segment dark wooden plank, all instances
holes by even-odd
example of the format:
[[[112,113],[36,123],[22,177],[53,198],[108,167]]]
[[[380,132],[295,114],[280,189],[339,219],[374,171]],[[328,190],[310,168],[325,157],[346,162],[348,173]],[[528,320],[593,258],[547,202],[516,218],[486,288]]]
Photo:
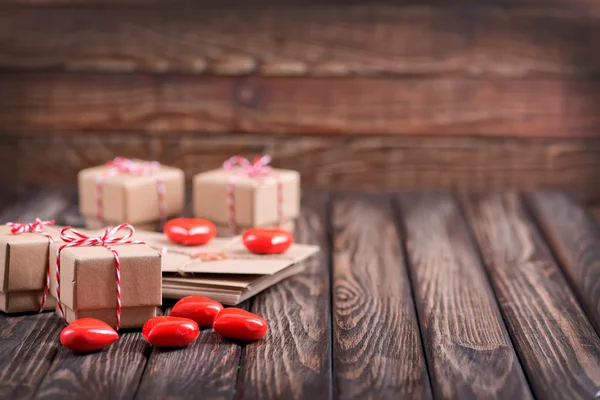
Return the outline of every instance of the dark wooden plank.
[[[265,318],[270,325],[269,333],[262,342],[247,344],[238,379],[236,398],[247,399],[331,399],[331,389],[333,384],[331,370],[331,344],[330,249],[328,241],[328,220],[326,214],[326,208],[328,197],[325,192],[313,193],[304,196],[301,216],[297,222],[295,238],[299,243],[314,244],[321,246],[321,252],[306,262],[306,270],[278,284],[255,297],[252,303],[251,311]]]
[[[528,197],[531,205],[531,209],[558,259],[560,265],[577,296],[590,321],[600,335],[600,227],[592,215],[577,201],[563,193],[554,191],[531,192]]]
[[[59,340],[59,332],[64,326],[61,320],[52,313],[45,313],[41,315],[34,314],[15,316],[0,315],[0,397],[15,399],[28,399],[33,397],[49,369],[61,346]]]
[[[405,233],[409,269],[435,398],[452,398],[461,399],[490,398],[504,399],[508,398],[531,399],[531,393],[508,334],[494,296],[460,210],[451,194],[429,192],[418,194],[400,196],[399,201]]]
[[[479,243],[488,273],[503,313],[509,331],[535,396],[540,399],[592,399],[600,386],[600,340],[584,314],[536,227],[524,208],[517,193],[492,194],[473,197],[464,203],[473,230]]]
[[[209,9],[214,8],[225,8],[234,7],[248,9],[269,6],[300,6],[323,5],[333,5],[346,6],[356,4],[364,4],[364,0],[257,0],[250,4],[244,0],[205,0],[200,3],[193,0],[0,0],[0,5],[9,7],[16,6],[24,7],[57,6],[84,7],[113,6],[117,7],[132,6],[154,6],[170,8],[177,6],[193,4]],[[581,6],[599,5],[599,0],[379,0],[376,4],[400,4],[406,6],[424,5],[439,6],[454,6],[458,5],[479,6],[495,6],[528,7],[535,5],[547,6],[552,5]]]
[[[12,134],[66,132],[76,133],[94,131],[103,132],[134,131],[152,133],[192,132],[227,133],[350,135],[449,135],[547,137],[598,137],[600,118],[597,108],[600,83],[594,80],[565,81],[550,79],[491,79],[481,80],[455,78],[421,79],[372,78],[360,77],[351,79],[224,77],[178,75],[31,73],[6,73],[0,75],[0,85],[4,93],[0,100],[0,134]]]
[[[530,140],[453,137],[417,137],[409,136],[341,138],[335,137],[248,135],[155,135],[87,133],[81,136],[63,135],[50,135],[30,136],[22,139],[20,160],[24,160],[16,171],[9,164],[0,170],[10,170],[25,187],[75,186],[77,173],[82,169],[101,164],[119,155],[144,159],[156,159],[163,163],[183,169],[189,181],[195,174],[221,166],[224,160],[235,154],[251,157],[257,154],[270,153],[273,157],[273,165],[299,170],[304,188],[365,188],[410,189],[427,187],[478,190],[493,188],[515,188],[558,187],[569,188],[588,201],[600,200],[600,140]]]
[[[147,362],[150,346],[143,338],[141,332],[130,333],[121,333],[118,341],[103,351],[84,355],[75,354],[69,350],[61,347],[59,352],[45,378],[41,384],[35,398],[46,399],[131,399],[135,395],[138,385]],[[58,343],[58,337],[54,337],[54,342]]]
[[[336,198],[333,204],[333,346],[335,393],[338,398],[376,398],[380,399],[415,398],[430,398],[431,394],[415,310],[403,255],[391,208],[390,200],[386,198],[375,200],[355,199],[345,195]]]
[[[6,206],[3,210],[0,210],[0,223],[13,222],[19,221],[24,222],[32,222],[38,217],[44,220],[51,220],[57,218],[66,209],[71,205],[71,199],[65,196],[65,191],[60,189],[52,188],[50,189],[32,190],[22,193],[19,197],[18,201]]]
[[[186,348],[165,350],[153,347],[136,396],[139,400],[160,397],[166,397],[170,399],[186,399],[200,397],[204,399],[231,399],[235,394],[238,371],[244,345],[225,339],[211,329],[202,329],[198,338]],[[240,304],[241,308],[248,309],[248,302]]]
[[[66,70],[73,71],[179,73],[229,75],[300,76],[403,75],[435,76],[446,75],[523,77],[528,76],[583,76],[600,73],[600,58],[595,50],[600,34],[600,10],[574,7],[542,7],[529,9],[484,7],[406,7],[390,5],[351,5],[340,6],[223,8],[187,7],[101,8],[97,9],[65,7],[17,8],[0,13],[0,67],[10,68]]]

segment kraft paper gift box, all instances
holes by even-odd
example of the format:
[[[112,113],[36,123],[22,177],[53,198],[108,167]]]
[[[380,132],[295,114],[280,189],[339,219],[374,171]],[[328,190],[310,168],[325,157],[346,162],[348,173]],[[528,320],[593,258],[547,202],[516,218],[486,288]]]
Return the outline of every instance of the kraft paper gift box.
[[[39,311],[41,304],[48,266],[49,248],[49,239],[38,233],[27,232],[16,234],[11,234],[11,227],[1,224],[0,229],[0,310],[9,313]],[[42,229],[55,240],[59,240],[59,231],[56,227],[46,226]],[[48,296],[45,305],[44,310],[52,310],[55,306],[54,299]]]
[[[300,208],[300,175],[297,171],[281,169],[270,169],[261,175],[254,175],[247,163],[244,167],[223,168],[197,174],[193,179],[193,209],[195,217],[209,219],[218,227],[218,233],[233,235],[251,227],[266,227],[279,225],[280,220],[293,230],[293,222],[299,216]],[[230,226],[230,217],[233,212],[235,223],[235,233]],[[263,164],[265,168],[268,161]]]
[[[320,249],[316,246],[293,244],[284,254],[274,255],[258,255],[250,253],[243,244],[240,237],[230,238],[215,238],[207,244],[199,246],[184,246],[172,243],[161,233],[137,231],[135,236],[135,240],[142,240],[152,247],[163,250],[162,262],[163,280],[163,297],[177,299],[191,295],[204,295],[228,305],[236,305],[284,279],[301,271],[305,266],[300,262],[314,254]]]
[[[79,318],[88,317],[100,319],[116,328],[116,315],[117,293],[115,257],[111,251],[102,246],[65,247],[60,254],[60,299],[55,299],[61,303],[67,323]],[[122,299],[121,328],[139,328],[150,318],[156,315],[156,308],[162,304],[161,257],[159,252],[143,244],[116,244],[110,246],[117,251],[121,264],[121,295]],[[65,242],[56,242],[50,246],[51,276],[54,277],[56,272],[56,251]],[[56,280],[51,278],[50,294],[56,298]],[[57,305],[57,314],[60,314]]]
[[[162,165],[157,163],[117,158],[105,165],[84,169],[78,173],[79,201],[80,213],[85,217],[88,229],[94,229],[104,226],[114,226],[125,221],[133,225],[155,223],[162,219],[181,214],[184,207],[185,199],[185,183],[184,174],[181,169]]]

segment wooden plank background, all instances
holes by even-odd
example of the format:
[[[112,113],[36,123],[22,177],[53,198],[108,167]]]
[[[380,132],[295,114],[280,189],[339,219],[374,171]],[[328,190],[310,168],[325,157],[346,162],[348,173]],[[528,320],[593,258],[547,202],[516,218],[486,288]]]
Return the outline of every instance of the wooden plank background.
[[[264,0],[249,5],[237,0],[196,4],[183,0],[168,4],[157,0],[0,0],[0,184],[19,193],[30,187],[74,185],[77,171],[118,155],[153,159],[183,167],[188,176],[217,166],[230,155],[269,152],[275,157],[275,165],[301,170],[306,187],[345,187],[396,188],[435,187],[469,189],[555,186],[572,189],[588,201],[600,200],[598,169],[600,161],[600,58],[596,49],[600,38],[600,0],[534,0],[382,2],[375,6],[356,1],[289,0],[281,3]]]

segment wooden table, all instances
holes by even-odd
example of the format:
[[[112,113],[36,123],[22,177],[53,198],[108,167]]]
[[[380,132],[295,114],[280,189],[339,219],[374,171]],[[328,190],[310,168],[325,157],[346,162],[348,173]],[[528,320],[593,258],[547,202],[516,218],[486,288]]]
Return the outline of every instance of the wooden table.
[[[445,192],[398,195],[368,195],[320,192],[306,195],[296,235],[300,242],[318,244],[323,251],[306,263],[306,271],[256,296],[242,306],[265,317],[271,328],[264,341],[242,345],[221,338],[211,330],[203,330],[196,342],[184,349],[165,351],[150,347],[138,332],[125,332],[117,343],[102,352],[78,356],[61,347],[57,337],[63,325],[54,314],[0,316],[0,394],[2,398],[153,399],[172,398],[308,399],[349,398],[420,398],[593,399],[600,386],[600,228],[584,208],[565,194],[550,191],[525,194],[499,193],[465,196]],[[74,191],[43,191],[3,208],[0,221],[55,217],[60,224],[80,224]]]

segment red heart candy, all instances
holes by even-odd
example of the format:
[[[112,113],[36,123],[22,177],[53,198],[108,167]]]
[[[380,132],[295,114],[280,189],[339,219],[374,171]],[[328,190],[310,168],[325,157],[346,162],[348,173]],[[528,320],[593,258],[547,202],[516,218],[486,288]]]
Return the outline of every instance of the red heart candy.
[[[174,242],[179,244],[192,246],[206,244],[216,236],[216,228],[213,223],[205,219],[187,218],[176,218],[167,222],[164,228],[164,232],[169,239]]]
[[[199,328],[196,322],[190,319],[167,316],[160,316],[149,319],[144,325],[142,331],[144,338],[151,344],[158,347],[182,347],[187,345],[195,340],[199,334]]]
[[[183,298],[177,302],[171,310],[170,315],[176,317],[188,318],[194,321],[201,327],[207,327],[212,326],[215,317],[223,308],[222,304],[216,301],[203,296],[189,296]]]
[[[118,340],[118,333],[110,326],[106,323],[100,320],[92,318],[83,318],[74,321],[63,329],[60,334],[60,340],[63,345],[74,352],[90,352],[100,350],[108,346]]]
[[[228,338],[242,340],[257,340],[262,338],[266,333],[268,329],[267,322],[261,317],[244,310],[237,308],[225,308],[217,316],[213,324],[214,330],[223,336]]]
[[[275,228],[252,228],[245,231],[242,238],[243,242],[247,249],[253,253],[260,254],[280,254],[285,252],[294,242],[294,237],[290,232],[283,229]]]

